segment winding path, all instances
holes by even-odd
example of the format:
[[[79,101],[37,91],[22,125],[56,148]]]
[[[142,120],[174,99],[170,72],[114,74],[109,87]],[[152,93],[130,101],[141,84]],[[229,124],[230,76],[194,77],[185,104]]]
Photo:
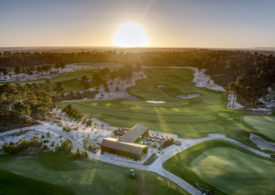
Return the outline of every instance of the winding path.
[[[153,172],[164,177],[180,186],[184,190],[191,194],[202,194],[200,191],[182,179],[168,171],[163,168],[163,163],[175,155],[193,146],[202,142],[216,139],[220,140],[224,140],[239,146],[247,150],[267,158],[271,158],[270,155],[260,151],[247,146],[233,139],[229,138],[222,134],[209,134],[209,136],[197,139],[190,139],[178,138],[182,142],[181,146],[172,145],[162,150],[162,152],[158,158],[150,165],[145,165],[139,164],[132,162],[128,162],[121,160],[116,160],[104,155],[101,155],[101,151],[95,154],[90,152],[88,152],[89,157],[96,160],[116,165],[130,168],[134,168],[140,170]],[[79,148],[80,150],[84,150],[82,143],[81,143],[68,133],[63,131],[61,127],[44,122],[42,122],[41,125],[36,125],[21,129],[37,129],[43,131],[50,131],[72,141],[74,149]],[[20,131],[20,129],[17,129],[6,132],[0,133],[0,137],[14,133]]]

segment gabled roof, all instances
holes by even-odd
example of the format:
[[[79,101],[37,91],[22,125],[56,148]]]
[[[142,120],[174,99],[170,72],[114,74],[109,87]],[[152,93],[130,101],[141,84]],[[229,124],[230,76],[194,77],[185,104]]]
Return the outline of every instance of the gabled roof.
[[[104,138],[101,144],[101,146],[113,149],[118,150],[125,152],[131,153],[139,155],[142,155],[143,151],[148,147],[147,145],[143,145],[134,143],[121,142],[114,138],[108,137],[109,138]]]
[[[133,143],[137,141],[137,139],[147,131],[149,130],[149,128],[140,124],[135,125],[126,135],[125,135],[120,138],[119,141],[124,142],[131,142]]]

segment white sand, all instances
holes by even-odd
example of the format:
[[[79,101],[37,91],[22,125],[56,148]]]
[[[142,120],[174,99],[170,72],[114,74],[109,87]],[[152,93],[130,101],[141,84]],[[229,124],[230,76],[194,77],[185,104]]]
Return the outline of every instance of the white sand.
[[[234,110],[235,108],[235,110],[244,108],[244,106],[237,102],[237,96],[233,93],[229,93],[228,96],[228,101],[229,101],[227,105],[227,108],[230,109]]]
[[[182,99],[190,99],[195,98],[200,96],[200,94],[199,93],[196,93],[192,94],[186,94],[178,95],[176,96]]]
[[[275,89],[274,89],[275,87],[271,88],[273,87],[268,87],[267,89],[268,93],[263,97],[262,97],[257,100],[265,106],[265,108],[271,109],[275,109]]]
[[[265,140],[261,137],[257,135],[251,133],[250,136],[250,140],[257,145],[260,149],[264,150],[275,151],[275,144],[274,142],[270,142]]]
[[[76,100],[66,100],[62,102],[66,102],[84,101],[95,100],[110,100],[123,99],[138,100],[138,98],[129,94],[128,93],[126,90],[127,88],[132,87],[136,85],[136,81],[147,78],[144,72],[140,71],[139,72],[135,72],[133,73],[131,78],[127,80],[124,80],[124,81],[118,78],[117,78],[113,80],[108,80],[107,83],[109,91],[108,93],[106,90],[105,90],[103,85],[99,86],[98,88],[98,92],[95,96],[95,98],[93,98],[87,99],[87,98]],[[90,91],[94,91],[97,89],[93,88],[91,88],[87,90]]]
[[[122,80],[118,78],[117,78],[113,80],[109,80],[107,83],[109,91],[110,92],[106,92],[103,85],[100,86],[98,90],[98,94],[95,95],[95,100],[104,100],[123,99],[128,99],[137,100],[138,98],[127,93],[126,89],[130,87],[132,87],[136,85],[136,81],[147,78],[144,72],[140,71],[138,72],[133,72],[132,76],[130,79],[126,80]]]
[[[268,115],[272,114],[272,109],[260,107],[256,108],[246,108],[245,111],[250,112],[254,114],[263,114]]]
[[[161,88],[165,87],[165,85],[159,85],[156,87]]]
[[[193,81],[197,87],[205,87],[209,89],[211,89],[217,91],[224,91],[224,88],[221,86],[216,84],[210,77],[210,76],[205,74],[206,70],[207,69],[201,69],[201,70],[195,67],[185,67],[184,67],[173,66],[168,68],[172,68],[185,69],[190,69],[194,71],[194,75],[193,73],[194,78]]]
[[[150,100],[146,101],[147,103],[160,104],[167,103],[164,101],[157,101],[153,100]]]

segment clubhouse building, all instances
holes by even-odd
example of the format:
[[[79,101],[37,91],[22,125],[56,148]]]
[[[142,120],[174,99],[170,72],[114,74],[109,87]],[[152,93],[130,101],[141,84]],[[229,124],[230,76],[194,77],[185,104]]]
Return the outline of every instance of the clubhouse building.
[[[148,146],[143,144],[136,143],[138,140],[148,135],[148,130],[150,129],[140,124],[136,124],[129,132],[118,139],[110,137],[106,138],[104,138],[101,144],[101,150],[105,152],[108,152],[132,158],[138,160],[142,158],[143,154],[147,153],[148,149]]]

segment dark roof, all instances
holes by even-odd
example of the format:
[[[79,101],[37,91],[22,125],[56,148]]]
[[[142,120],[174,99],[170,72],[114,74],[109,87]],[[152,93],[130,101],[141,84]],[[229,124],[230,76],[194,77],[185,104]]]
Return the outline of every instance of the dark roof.
[[[114,138],[108,137],[110,138],[104,138],[101,144],[101,146],[103,146],[109,148],[126,152],[139,155],[142,155],[143,151],[148,147],[147,145],[143,145],[134,143],[121,142]]]
[[[147,131],[149,130],[149,128],[140,124],[135,125],[126,135],[125,135],[120,138],[120,141],[123,142],[132,142],[132,143],[134,142],[142,135]]]

